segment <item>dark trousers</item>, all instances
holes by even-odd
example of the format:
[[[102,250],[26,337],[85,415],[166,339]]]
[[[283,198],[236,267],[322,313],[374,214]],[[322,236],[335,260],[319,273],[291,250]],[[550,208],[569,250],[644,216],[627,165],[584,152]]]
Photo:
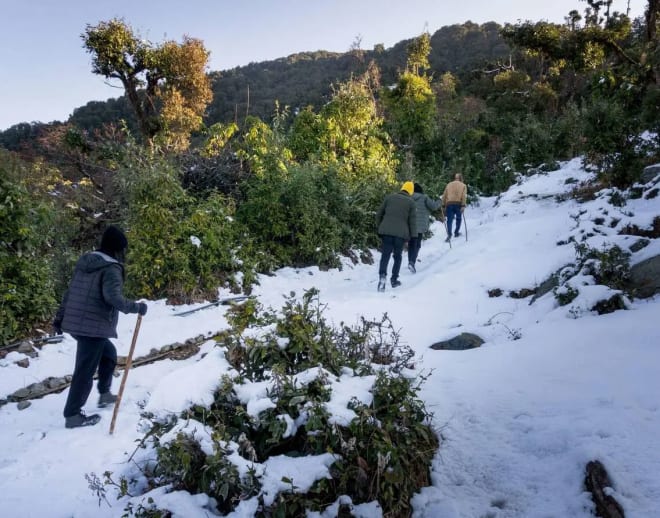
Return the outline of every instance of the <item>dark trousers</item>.
[[[386,235],[381,235],[382,243],[382,253],[379,268],[379,276],[386,276],[387,274],[389,260],[391,255],[393,255],[394,261],[391,279],[394,280],[398,279],[402,260],[402,255],[404,243],[405,242],[403,238]]]
[[[460,229],[462,219],[461,204],[448,204],[446,208],[447,226],[447,230],[450,236],[452,235],[452,224],[455,217],[456,219],[456,229],[455,227],[454,235],[458,234]]]
[[[422,248],[422,236],[425,234],[417,234],[417,237],[411,237],[408,243],[408,262],[414,265],[417,261],[417,257],[419,254],[419,249]]]
[[[112,381],[112,377],[117,361],[117,355],[116,348],[108,338],[73,336],[77,341],[77,347],[74,371],[64,411],[64,417],[70,417],[79,414],[86,402],[93,387],[93,377],[98,368],[98,389],[99,393],[109,392]]]

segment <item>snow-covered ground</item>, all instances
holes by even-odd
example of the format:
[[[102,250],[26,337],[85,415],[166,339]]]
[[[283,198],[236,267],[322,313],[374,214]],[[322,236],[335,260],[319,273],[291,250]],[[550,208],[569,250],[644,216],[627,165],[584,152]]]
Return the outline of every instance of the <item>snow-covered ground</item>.
[[[608,204],[606,195],[582,205],[571,199],[559,202],[555,198],[575,186],[566,179],[586,180],[589,176],[575,159],[553,173],[526,178],[498,199],[484,199],[466,210],[469,240],[455,239],[449,249],[441,223],[433,224],[434,237],[423,243],[415,275],[402,268],[402,287],[377,293],[377,265],[347,265],[341,270],[322,272],[317,268],[285,269],[262,279],[255,292],[264,306],[280,307],[285,293],[317,287],[331,321],[357,323],[359,316],[378,317],[386,311],[406,342],[417,352],[417,370],[431,374],[421,393],[434,418],[441,444],[432,466],[433,487],[424,488],[414,499],[415,517],[591,517],[592,503],[582,487],[586,462],[601,459],[612,477],[615,496],[630,517],[655,517],[660,507],[660,369],[660,297],[629,302],[629,309],[600,316],[589,310],[601,288],[588,285],[572,303],[560,307],[551,292],[534,301],[507,297],[507,291],[533,288],[576,258],[568,237],[594,233],[586,242],[598,248],[607,243],[627,248],[638,239],[616,233],[630,222],[646,228],[660,212],[660,198],[631,200],[621,209]],[[177,411],[212,394],[218,377],[213,374],[229,369],[222,355],[207,342],[197,356],[181,361],[165,360],[133,370],[129,377],[114,436],[107,433],[112,411],[103,409],[103,421],[94,427],[66,431],[61,413],[67,393],[49,395],[20,412],[13,403],[0,408],[0,489],[3,517],[119,517],[124,505],[101,502],[89,488],[85,473],[122,472],[140,437],[140,412],[146,407],[155,412]],[[227,328],[224,306],[207,309],[184,318],[172,315],[177,309],[155,300],[143,322],[135,356],[146,354],[152,348]],[[62,343],[47,345],[25,370],[11,362],[21,357],[15,352],[0,365],[0,397],[46,377],[71,373],[76,343],[68,336]],[[276,474],[299,480],[323,476],[331,459],[280,459],[268,468]],[[178,517],[209,516],[203,496],[163,495]],[[478,349],[463,351],[433,351],[428,346],[463,332],[476,333],[487,342]],[[122,314],[116,344],[120,355],[128,352],[136,316]],[[632,255],[632,263],[660,254],[660,239]],[[361,516],[378,516],[376,506],[363,506]],[[489,298],[488,289],[501,288],[505,295]],[[89,398],[87,412],[95,412],[96,393]],[[252,515],[246,506],[240,516]]]

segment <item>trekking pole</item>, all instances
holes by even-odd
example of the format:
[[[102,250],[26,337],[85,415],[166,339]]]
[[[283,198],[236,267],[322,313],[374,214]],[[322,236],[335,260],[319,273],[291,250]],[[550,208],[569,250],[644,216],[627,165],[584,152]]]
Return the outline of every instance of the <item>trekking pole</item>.
[[[468,241],[468,230],[466,218],[464,212],[463,215],[463,221],[465,230],[465,234],[466,242]]]
[[[131,345],[127,359],[120,387],[115,404],[111,423],[109,431],[109,434],[112,435],[114,430],[116,420],[123,393],[130,368],[132,364],[132,359],[137,339],[142,319],[142,315],[138,314],[137,320],[133,336]]]
[[[447,224],[447,219],[443,209],[442,204],[440,207],[442,216],[443,218],[443,222],[447,235],[449,238],[448,242],[451,250],[452,247],[451,240],[451,236],[450,236]]]

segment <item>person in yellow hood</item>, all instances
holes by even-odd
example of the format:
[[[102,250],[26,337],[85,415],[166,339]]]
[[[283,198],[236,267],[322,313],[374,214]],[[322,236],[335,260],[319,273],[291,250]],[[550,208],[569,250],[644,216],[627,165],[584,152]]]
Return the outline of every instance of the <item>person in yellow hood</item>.
[[[383,202],[377,214],[378,233],[382,241],[382,253],[379,265],[379,280],[378,291],[384,291],[387,277],[387,273],[390,256],[394,255],[394,261],[391,278],[391,284],[393,288],[402,285],[398,279],[401,265],[404,243],[417,235],[416,216],[416,207],[412,197],[414,190],[414,182],[406,181],[399,192],[387,196]]]

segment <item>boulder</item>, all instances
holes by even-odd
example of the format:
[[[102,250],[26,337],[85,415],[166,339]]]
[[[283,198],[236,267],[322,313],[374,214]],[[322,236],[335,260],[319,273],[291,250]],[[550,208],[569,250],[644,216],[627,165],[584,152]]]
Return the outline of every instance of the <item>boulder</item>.
[[[640,183],[645,184],[650,182],[656,178],[660,173],[660,164],[653,164],[655,165],[648,166],[644,168],[641,176]]]
[[[431,349],[438,350],[466,350],[476,348],[482,345],[485,341],[477,335],[465,332],[448,340],[437,342],[430,346]]]
[[[641,250],[650,244],[650,239],[640,238],[631,245],[629,246],[629,250],[634,253],[639,251]]]
[[[630,279],[628,283],[628,288],[634,297],[641,298],[648,298],[660,292],[660,255],[647,259],[631,267],[630,272]]]
[[[21,342],[17,349],[16,349],[18,353],[26,354],[33,353],[33,347],[32,343],[28,340]]]
[[[559,271],[554,273],[546,279],[538,286],[536,288],[534,295],[531,299],[529,305],[533,304],[537,299],[550,292],[559,285],[559,276],[558,272],[562,270],[560,269]]]
[[[21,401],[17,403],[17,408],[19,411],[27,408],[33,404],[29,401]]]

